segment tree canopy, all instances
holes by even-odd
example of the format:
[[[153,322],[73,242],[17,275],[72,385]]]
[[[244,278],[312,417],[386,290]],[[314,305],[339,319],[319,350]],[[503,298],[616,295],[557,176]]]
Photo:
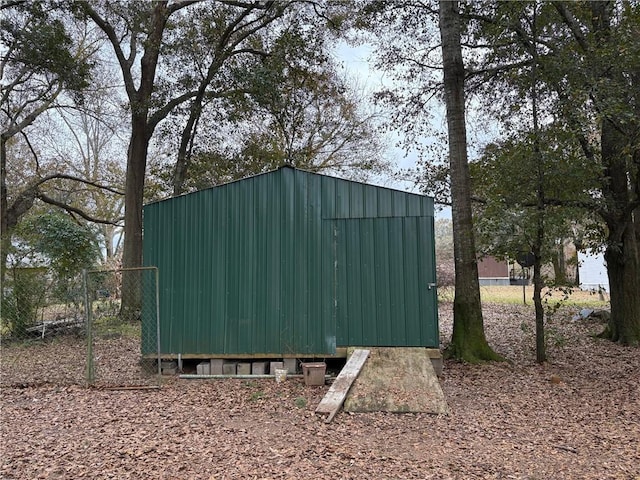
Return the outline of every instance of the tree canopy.
[[[627,344],[640,342],[640,304],[634,292],[640,290],[638,260],[638,210],[640,202],[638,176],[638,111],[639,9],[635,2],[482,2],[465,3],[460,9],[462,56],[465,64],[466,108],[483,114],[483,124],[500,123],[503,138],[485,138],[484,143],[495,144],[485,149],[484,160],[475,168],[474,196],[492,193],[476,210],[483,213],[479,224],[486,237],[499,233],[501,214],[520,234],[513,237],[526,244],[538,243],[544,249],[540,239],[545,236],[550,245],[561,232],[566,235],[576,226],[566,219],[579,219],[594,233],[602,232],[611,288],[612,315],[609,335]],[[409,133],[409,141],[429,130],[429,118],[438,115],[432,100],[440,98],[443,91],[439,38],[434,34],[436,3],[425,1],[402,5],[390,1],[363,2],[359,21],[377,47],[374,55],[378,66],[391,74],[396,82],[378,94],[378,98],[397,111],[394,121]],[[433,151],[423,149],[425,168],[415,172],[426,191],[448,194],[453,181],[445,175],[454,173],[433,162]],[[505,235],[485,241],[485,248],[507,243]],[[527,226],[552,227],[542,237]],[[506,157],[496,164],[499,149]],[[433,180],[445,182],[434,188]]]
[[[605,251],[611,289],[611,321],[606,335],[627,344],[640,343],[640,206],[640,4],[621,1],[565,2],[462,2],[447,24],[442,17],[444,2],[424,0],[408,3],[381,0],[349,2],[198,0],[50,2],[7,2],[1,5],[2,60],[0,156],[1,162],[2,278],[13,233],[33,208],[45,204],[67,213],[77,224],[100,224],[104,245],[112,246],[115,229],[124,226],[123,266],[138,267],[142,260],[142,206],[145,199],[176,195],[286,164],[360,179],[389,172],[378,110],[372,109],[333,56],[332,48],[338,38],[372,45],[372,63],[390,79],[373,95],[378,107],[385,110],[385,129],[403,133],[399,143],[418,152],[421,164],[413,173],[423,190],[453,204],[457,273],[472,280],[476,255],[486,253],[505,256],[531,248],[540,262],[551,260],[561,240],[574,237],[575,248],[585,248],[584,238]],[[457,290],[468,292],[469,316],[477,315],[476,288],[471,280]],[[478,130],[476,146],[468,133]]]

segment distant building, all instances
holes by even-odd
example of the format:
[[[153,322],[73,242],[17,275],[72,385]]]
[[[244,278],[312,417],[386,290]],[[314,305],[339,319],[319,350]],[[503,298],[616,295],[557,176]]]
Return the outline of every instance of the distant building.
[[[578,252],[580,287],[583,290],[603,290],[609,293],[609,280],[606,265],[603,254],[588,250],[585,252]]]
[[[509,266],[508,262],[505,260],[499,260],[491,256],[487,256],[478,260],[478,271],[479,283],[481,286],[496,285],[510,285]]]

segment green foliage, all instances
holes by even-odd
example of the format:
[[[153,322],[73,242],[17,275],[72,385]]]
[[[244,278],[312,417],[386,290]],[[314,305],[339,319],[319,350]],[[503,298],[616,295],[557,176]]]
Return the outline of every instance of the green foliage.
[[[48,281],[46,277],[46,269],[36,268],[13,268],[10,273],[10,279],[5,286],[5,291],[2,296],[1,315],[1,327],[2,336],[9,334],[14,337],[21,338],[27,334],[27,329],[37,323],[39,310],[46,305]]]
[[[611,181],[612,175],[637,179],[638,168],[631,158],[633,151],[638,149],[637,139],[639,132],[637,71],[640,67],[640,10],[638,4],[627,2],[537,2],[534,16],[532,2],[477,2],[471,8],[475,19],[469,23],[470,43],[487,45],[483,55],[476,55],[470,76],[470,86],[488,111],[506,126],[509,132],[509,141],[527,132],[531,123],[531,78],[535,67],[540,116],[546,128],[540,143],[547,151],[544,156],[546,177],[556,183],[545,183],[545,197],[568,206],[573,203],[608,222],[619,214],[625,197],[632,201],[635,195],[612,191],[625,183]],[[516,164],[522,168],[520,174],[502,163],[505,174],[517,189],[531,164],[521,162],[516,154]],[[610,137],[604,127],[607,121],[614,124],[615,135]],[[575,210],[564,211],[567,218],[575,218]],[[627,157],[620,164],[614,159],[620,155]],[[613,150],[606,146],[612,143],[616,146]],[[496,91],[502,92],[499,97],[494,96]]]
[[[16,233],[19,238],[24,242],[23,246],[28,248],[32,258],[40,257],[49,268],[60,278],[71,277],[80,273],[82,269],[92,267],[98,256],[95,234],[91,230],[76,223],[67,216],[60,213],[46,213],[41,215],[31,216],[20,225]]]
[[[258,401],[264,398],[265,396],[264,392],[262,391],[256,391],[251,393],[250,398],[249,396],[250,401]]]
[[[5,75],[15,83],[7,83],[7,89],[13,89],[17,95],[23,93],[23,88],[28,85],[32,88],[31,97],[46,95],[51,86],[60,83],[70,91],[79,92],[88,86],[91,67],[85,56],[76,54],[75,41],[67,29],[64,18],[66,7],[63,3],[49,2],[19,2],[4,11],[0,20],[0,40],[9,47],[3,59],[6,64]],[[34,81],[40,76],[42,81]]]
[[[337,63],[330,54],[333,43],[323,27],[324,20],[300,4],[291,4],[285,9],[282,4],[282,19],[273,24],[287,24],[286,28],[266,28],[253,32],[242,44],[247,47],[244,54],[230,56],[221,64],[208,89],[191,145],[185,153],[188,158],[184,191],[195,190],[275,169],[286,164],[312,171],[324,171],[362,179],[387,170],[388,166],[383,159],[381,136],[376,128],[377,116],[363,108],[363,100],[349,80],[342,76]],[[221,62],[226,53],[213,51],[212,45],[220,43],[220,32],[231,17],[229,11],[210,6],[210,11],[195,9],[186,17],[197,23],[207,19],[220,25],[218,30],[202,31],[196,24],[182,27],[192,44],[198,38],[200,45],[175,49],[175,61],[182,60],[180,82],[191,85],[198,80],[193,71],[183,68],[184,61],[192,62],[197,55],[211,56],[219,54]],[[160,190],[177,179],[177,169],[168,169],[166,165],[155,165],[151,173],[161,181],[155,188]],[[183,117],[175,117],[160,128],[169,135],[182,125]]]
[[[592,200],[589,194],[593,189],[600,172],[597,165],[589,164],[579,152],[567,145],[564,132],[552,124],[537,134],[540,150],[538,157],[534,152],[534,137],[529,134],[514,134],[499,143],[488,145],[479,161],[470,165],[473,179],[474,196],[483,200],[474,205],[478,247],[481,252],[503,258],[515,258],[518,253],[531,251],[535,238],[537,208],[536,195],[539,179],[536,172],[539,166],[543,174],[542,190],[548,203],[544,211],[545,243],[542,250],[543,260],[548,261],[557,249],[557,238],[572,238],[578,225],[589,223],[590,216],[584,206],[589,205]]]
[[[83,269],[92,267],[99,254],[95,235],[93,231],[74,222],[71,218],[60,213],[45,213],[31,215],[18,225],[14,233],[14,242],[12,246],[11,259],[14,270],[26,267],[45,267],[49,273],[48,282],[47,301],[56,300],[63,303],[72,302],[78,304],[82,298],[81,280],[79,275]]]

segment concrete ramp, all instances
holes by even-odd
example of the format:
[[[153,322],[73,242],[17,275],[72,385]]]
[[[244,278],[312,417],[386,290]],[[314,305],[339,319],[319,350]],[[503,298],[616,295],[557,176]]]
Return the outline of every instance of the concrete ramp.
[[[382,347],[367,347],[370,351],[369,357],[350,390],[344,404],[344,410],[352,412],[371,412],[378,411],[404,413],[415,412],[438,414],[449,413],[443,392],[426,349],[422,348]]]

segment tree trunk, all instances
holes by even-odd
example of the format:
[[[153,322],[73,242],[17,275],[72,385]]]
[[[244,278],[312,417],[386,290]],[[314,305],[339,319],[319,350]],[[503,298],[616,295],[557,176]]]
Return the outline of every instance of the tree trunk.
[[[624,229],[620,243],[609,244],[605,252],[610,289],[611,316],[608,327],[603,335],[613,341],[629,345],[636,345],[640,344],[640,287],[640,263],[638,257],[638,247],[632,222],[630,221]]]
[[[536,362],[541,364],[547,360],[546,351],[544,321],[544,310],[542,302],[542,297],[541,293],[544,285],[541,274],[541,250],[539,245],[535,245],[532,249],[535,259],[534,264],[533,283],[534,287],[533,298],[535,311],[536,353]],[[543,233],[539,231],[537,236],[543,236]],[[535,242],[539,243],[540,239]]]
[[[131,138],[128,153],[126,176],[125,199],[124,238],[123,267],[128,268],[142,266],[142,214],[144,185],[148,144],[148,140],[146,132],[146,119],[134,119]]]
[[[122,264],[124,268],[138,268],[142,266],[143,259],[142,240],[142,213],[148,148],[155,125],[149,118],[149,114],[162,38],[168,17],[167,2],[154,2],[151,19],[151,29],[148,35],[140,65],[140,85],[137,91],[128,91],[132,114],[131,136],[128,148],[125,193],[124,239]],[[140,272],[124,272],[122,279],[122,292],[121,315],[125,320],[134,321],[138,319],[141,310],[142,286]],[[123,68],[123,74],[129,77],[128,82],[133,84],[130,70]]]
[[[146,118],[134,118],[132,124],[132,133],[128,151],[125,194],[124,238],[122,263],[123,269],[141,267],[143,261],[142,240],[142,214],[146,164],[149,139],[147,128]],[[122,277],[122,292],[121,315],[124,320],[131,321],[137,321],[141,308],[141,290],[142,286],[137,274],[132,272],[125,272]]]
[[[0,138],[0,263],[0,297],[4,295],[4,286],[6,270],[6,265],[11,238],[8,231],[8,223],[7,219],[8,211],[7,186],[6,181],[6,139],[3,134]]]
[[[556,285],[566,285],[567,283],[566,261],[564,249],[564,242],[561,240],[556,249],[552,254],[552,263],[554,271],[554,281]]]
[[[583,246],[582,237],[578,238],[573,238],[573,242],[575,249],[575,265],[574,280],[573,284],[579,288],[581,282],[580,279],[580,267],[579,252],[583,251]]]
[[[545,240],[545,176],[544,159],[541,153],[539,135],[537,73],[538,62],[536,20],[537,22],[537,2],[533,6],[533,17],[532,21],[533,43],[531,75],[531,93],[533,136],[533,161],[536,167],[537,180],[536,197],[537,202],[536,215],[536,233],[532,248],[534,256],[534,272],[533,276],[534,290],[533,296],[535,312],[536,338],[536,361],[540,364],[546,361],[546,352],[544,322],[544,311],[541,294],[544,284],[541,272],[542,264],[542,250]],[[560,250],[564,247],[561,241]]]
[[[102,228],[102,233],[104,237],[105,245],[105,253],[104,260],[106,264],[110,264],[114,256],[114,250],[113,246],[114,236],[114,228],[109,225],[104,225]]]
[[[603,192],[609,208],[606,217],[609,232],[605,254],[610,289],[611,305],[611,313],[609,325],[603,335],[614,341],[630,345],[640,344],[640,270],[640,255],[635,228],[633,211],[629,211],[630,197],[630,189],[624,138],[614,124],[609,119],[603,119],[601,129],[602,160],[606,168],[603,180]]]
[[[191,147],[202,109],[202,103],[204,96],[206,84],[202,84],[196,97],[191,105],[189,118],[185,127],[182,133],[172,180],[173,188],[173,196],[180,196],[184,191],[184,185],[186,181],[189,167],[191,162]]]
[[[501,359],[489,346],[485,337],[480,297],[477,262],[471,210],[470,191],[470,178],[468,165],[465,117],[464,80],[465,75],[460,42],[460,31],[459,8],[457,1],[440,1],[439,6],[440,32],[442,41],[445,99],[447,114],[451,185],[455,267],[454,323],[451,342],[446,352],[447,356],[470,362],[488,361]]]

